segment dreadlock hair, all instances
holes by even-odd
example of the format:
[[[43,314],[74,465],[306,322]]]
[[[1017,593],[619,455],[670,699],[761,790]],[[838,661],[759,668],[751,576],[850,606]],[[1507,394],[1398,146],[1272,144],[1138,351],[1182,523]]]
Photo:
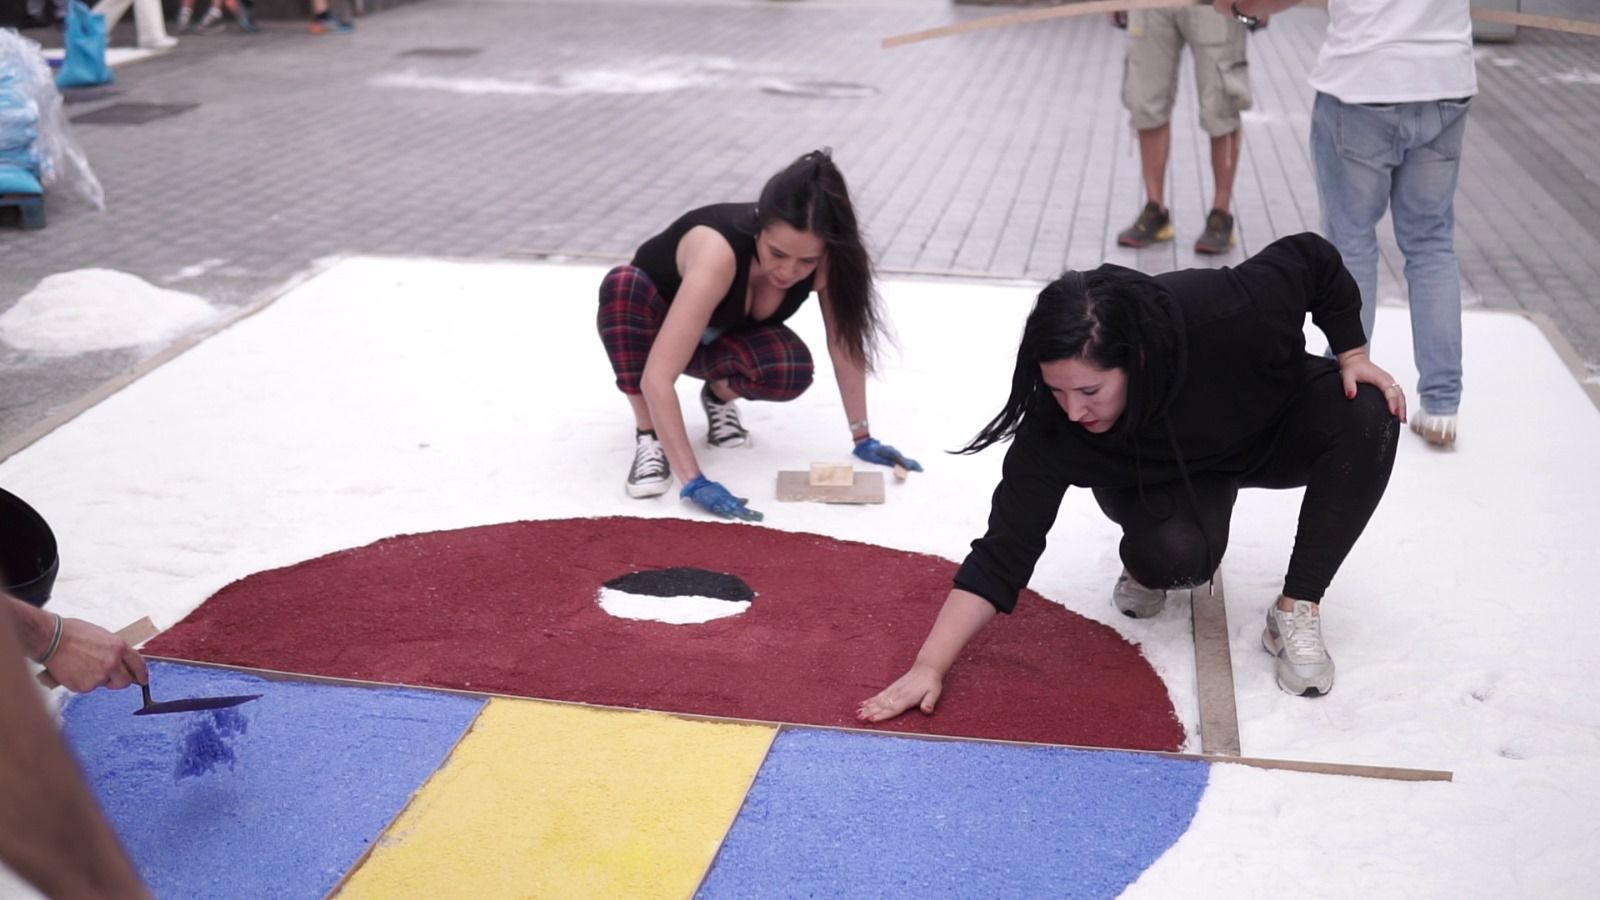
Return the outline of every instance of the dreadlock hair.
[[[970,454],[1012,437],[1036,408],[1056,405],[1040,372],[1040,364],[1077,358],[1101,370],[1122,369],[1128,378],[1126,409],[1108,434],[1125,441],[1165,411],[1183,364],[1179,327],[1164,289],[1147,275],[1109,263],[1087,272],[1067,271],[1041,291],[1025,323],[1009,396],[1002,410],[959,453]]]
[[[754,229],[758,232],[779,220],[797,230],[814,234],[823,240],[826,248],[827,286],[839,335],[852,358],[863,363],[869,372],[873,369],[883,323],[878,306],[870,257],[863,243],[845,179],[831,158],[831,151],[825,148],[807,153],[770,178],[759,196]]]

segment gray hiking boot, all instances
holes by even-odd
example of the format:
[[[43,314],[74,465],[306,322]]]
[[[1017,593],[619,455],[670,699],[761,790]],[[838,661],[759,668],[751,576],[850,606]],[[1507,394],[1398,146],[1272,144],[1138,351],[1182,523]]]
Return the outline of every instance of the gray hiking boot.
[[[1140,584],[1124,569],[1116,582],[1112,594],[1112,602],[1119,611],[1129,617],[1139,619],[1152,617],[1160,613],[1165,606],[1166,590],[1147,588]]]
[[[1193,249],[1196,253],[1208,255],[1218,255],[1228,253],[1234,245],[1234,220],[1232,215],[1219,209],[1212,209],[1208,215],[1202,235],[1197,239]]]
[[[742,426],[734,400],[724,401],[717,399],[708,381],[702,390],[700,400],[708,422],[707,442],[712,446],[722,448],[742,447],[750,441],[748,431]]]
[[[1134,224],[1119,233],[1117,241],[1120,246],[1142,248],[1158,242],[1172,240],[1174,233],[1170,220],[1169,212],[1151,200],[1144,206]]]
[[[1297,599],[1291,612],[1280,611],[1275,602],[1268,607],[1266,626],[1262,639],[1264,649],[1276,658],[1276,675],[1278,684],[1285,692],[1300,696],[1315,696],[1327,694],[1333,685],[1335,668],[1322,640],[1318,604]]]

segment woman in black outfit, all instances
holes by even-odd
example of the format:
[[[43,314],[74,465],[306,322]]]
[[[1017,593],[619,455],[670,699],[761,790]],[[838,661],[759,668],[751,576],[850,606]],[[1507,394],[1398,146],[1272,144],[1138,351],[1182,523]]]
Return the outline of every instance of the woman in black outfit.
[[[1069,272],[1042,291],[1025,327],[1006,406],[963,451],[969,453],[1012,438],[984,537],[975,541],[911,670],[859,708],[859,719],[880,722],[915,706],[931,714],[956,655],[996,612],[1010,612],[1035,567],[1068,485],[1091,488],[1102,510],[1124,529],[1120,552],[1125,568],[1112,593],[1119,610],[1138,618],[1159,612],[1166,590],[1205,583],[1226,551],[1232,507],[1240,487],[1306,488],[1282,594],[1268,610],[1263,644],[1276,658],[1278,685],[1292,694],[1313,695],[1330,691],[1335,669],[1321,638],[1318,602],[1385,491],[1406,406],[1401,387],[1368,357],[1358,288],[1331,244],[1310,233],[1281,239],[1235,268],[1186,270],[1153,277],[1109,263],[1087,273]],[[1302,328],[1308,311],[1338,357],[1336,361],[1307,353]]]

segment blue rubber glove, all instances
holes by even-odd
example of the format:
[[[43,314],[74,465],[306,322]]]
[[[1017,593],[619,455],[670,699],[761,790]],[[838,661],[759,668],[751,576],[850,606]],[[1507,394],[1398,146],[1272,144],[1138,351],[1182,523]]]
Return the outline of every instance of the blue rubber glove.
[[[887,466],[900,466],[910,471],[922,472],[923,468],[916,460],[906,457],[891,445],[884,444],[874,438],[870,437],[857,442],[853,451],[855,456],[865,462]]]
[[[750,509],[746,506],[748,499],[734,497],[722,484],[706,479],[702,472],[680,490],[680,497],[689,499],[706,510],[722,518],[741,519],[747,521],[761,521],[764,517],[762,513]]]

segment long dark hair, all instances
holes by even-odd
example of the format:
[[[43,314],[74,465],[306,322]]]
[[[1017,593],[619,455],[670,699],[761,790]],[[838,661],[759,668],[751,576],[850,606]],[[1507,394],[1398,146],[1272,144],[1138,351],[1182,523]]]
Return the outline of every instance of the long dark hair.
[[[826,279],[838,333],[853,359],[861,361],[870,372],[874,365],[882,324],[873,280],[872,263],[863,243],[845,180],[826,149],[806,153],[767,181],[758,201],[755,224],[756,232],[779,220],[796,229],[817,235],[825,242],[828,270]]]
[[[1041,291],[1027,319],[1018,353],[1009,397],[1003,409],[959,453],[974,453],[1014,435],[1037,405],[1056,405],[1043,381],[1039,364],[1077,358],[1102,370],[1123,369],[1128,379],[1126,407],[1110,433],[1124,440],[1165,411],[1183,367],[1184,348],[1177,313],[1165,289],[1147,275],[1109,263],[1087,272],[1067,271]]]

